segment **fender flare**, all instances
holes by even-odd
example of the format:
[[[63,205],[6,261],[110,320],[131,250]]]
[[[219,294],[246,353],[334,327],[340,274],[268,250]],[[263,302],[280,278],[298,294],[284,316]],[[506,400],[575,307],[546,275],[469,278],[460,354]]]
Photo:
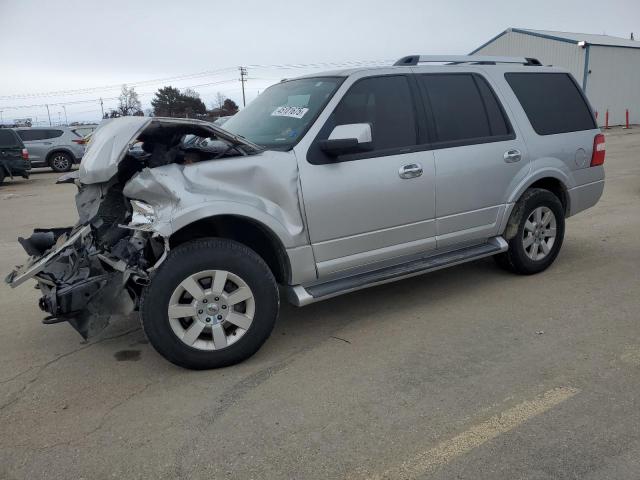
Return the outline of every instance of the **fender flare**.
[[[552,167],[547,167],[536,171],[533,175],[528,176],[520,182],[509,198],[498,230],[501,234],[505,233],[515,205],[517,201],[521,198],[525,191],[531,187],[535,182],[548,178],[551,178],[558,181],[564,190],[566,203],[566,211],[571,212],[569,189],[574,185],[570,178],[565,172],[558,168]]]
[[[172,212],[172,216],[170,228],[170,232],[162,232],[167,237],[195,222],[208,218],[220,216],[232,216],[243,218],[256,224],[264,229],[280,242],[284,249],[300,246],[303,242],[301,240],[304,236],[304,229],[292,232],[278,219],[271,215],[253,206],[241,203],[221,201],[214,201],[203,204],[200,204],[192,208]]]
[[[536,170],[534,174],[523,179],[508,199],[508,203],[511,204],[517,202],[522,195],[531,185],[540,180],[547,178],[552,178],[560,182],[566,193],[573,185],[573,183],[568,175],[560,169],[553,167],[548,167],[540,170]]]

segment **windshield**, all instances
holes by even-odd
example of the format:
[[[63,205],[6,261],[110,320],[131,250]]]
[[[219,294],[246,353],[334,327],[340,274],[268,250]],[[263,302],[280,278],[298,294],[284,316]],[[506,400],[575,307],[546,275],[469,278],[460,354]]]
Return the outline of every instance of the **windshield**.
[[[343,79],[336,77],[314,77],[282,82],[268,88],[244,109],[233,116],[223,125],[224,130],[244,137],[249,141],[268,148],[287,150],[293,147],[303,135],[339,86]]]

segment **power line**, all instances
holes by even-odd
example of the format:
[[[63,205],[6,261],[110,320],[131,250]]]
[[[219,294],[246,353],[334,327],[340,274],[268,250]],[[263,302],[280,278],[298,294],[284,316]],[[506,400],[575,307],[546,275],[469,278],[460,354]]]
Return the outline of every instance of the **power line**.
[[[36,108],[43,107],[47,105],[52,106],[72,105],[79,104],[97,102],[101,102],[105,100],[115,100],[120,99],[118,95],[113,97],[106,97],[76,100],[61,102],[25,105],[9,106],[3,106],[2,109],[17,109]],[[219,85],[232,82],[236,80],[231,79],[214,82],[211,82],[187,86],[182,88],[195,88],[215,85]],[[144,96],[153,95],[157,92],[139,92],[137,96]]]
[[[15,99],[23,99],[75,95],[97,92],[97,91],[108,90],[119,88],[124,84],[131,86],[137,87],[169,82],[170,81],[179,81],[210,76],[216,76],[228,72],[234,71],[238,67],[227,67],[218,69],[189,74],[185,74],[169,77],[158,78],[149,80],[132,82],[122,82],[115,84],[75,89],[51,91],[47,92],[27,93],[4,95],[0,95],[0,100]],[[390,60],[365,60],[361,61],[329,62],[323,62],[303,64],[258,64],[248,65],[247,68],[285,70],[292,69],[310,69],[332,67],[358,67],[382,65],[387,65],[393,62]]]
[[[172,81],[184,80],[202,77],[213,76],[219,75],[223,73],[235,70],[235,68],[230,67],[221,69],[189,74],[185,74],[171,77],[167,77],[149,80],[134,82],[123,82],[116,84],[76,89],[52,91],[47,92],[29,93],[6,95],[0,96],[0,99],[20,99],[74,95],[88,93],[92,93],[96,91],[116,89],[121,88],[123,84],[136,87],[150,85]]]

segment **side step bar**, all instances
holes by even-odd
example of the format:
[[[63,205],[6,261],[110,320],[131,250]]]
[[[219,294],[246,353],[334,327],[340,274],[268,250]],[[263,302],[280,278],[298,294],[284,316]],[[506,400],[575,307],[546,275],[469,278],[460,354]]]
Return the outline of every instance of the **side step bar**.
[[[294,305],[303,306],[322,300],[369,287],[423,274],[447,267],[464,263],[504,252],[508,249],[508,243],[501,237],[494,237],[484,244],[477,245],[416,260],[375,270],[306,287],[299,285],[288,288],[287,292],[289,299]]]

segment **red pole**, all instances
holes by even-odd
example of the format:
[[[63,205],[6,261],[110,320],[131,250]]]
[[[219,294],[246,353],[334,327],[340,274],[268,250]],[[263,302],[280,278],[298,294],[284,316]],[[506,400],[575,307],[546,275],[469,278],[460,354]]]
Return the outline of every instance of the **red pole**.
[[[629,123],[629,110],[627,109],[625,110],[626,120],[626,126],[623,128],[628,129],[630,128]]]
[[[605,115],[605,129],[609,129],[609,113],[607,108]]]

